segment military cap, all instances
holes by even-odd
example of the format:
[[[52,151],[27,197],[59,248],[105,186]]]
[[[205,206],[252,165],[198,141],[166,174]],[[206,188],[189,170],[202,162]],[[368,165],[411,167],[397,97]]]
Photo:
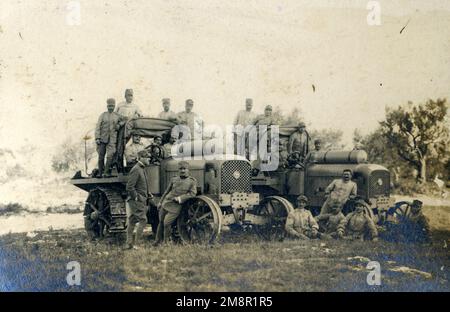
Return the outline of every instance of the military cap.
[[[114,104],[115,106],[115,99],[113,98],[108,98],[107,100],[107,104]]]
[[[267,105],[265,108],[265,110],[272,110],[272,106],[271,105]]]
[[[138,155],[139,158],[150,158],[150,155],[147,150],[143,150],[139,151],[137,155]]]
[[[418,207],[423,205],[423,202],[419,200],[413,200],[412,205],[413,206],[414,206]]]
[[[304,122],[299,122],[298,125],[299,128],[303,128],[301,127],[305,128],[306,126]]]
[[[162,101],[162,103],[170,103],[170,99],[168,98],[163,98]]]
[[[308,201],[308,199],[305,195],[301,195],[297,197],[297,201],[309,202]]]
[[[126,89],[125,91],[125,95],[129,94],[133,95],[133,89]]]
[[[185,103],[188,105],[192,105],[191,106],[193,105],[193,100],[191,99],[187,99]]]
[[[153,139],[159,138],[162,139],[162,136],[158,135],[155,135]]]
[[[132,137],[139,137],[139,138],[142,136],[138,135],[140,134],[134,133],[133,132]]]
[[[186,161],[181,161],[178,163],[178,167],[181,168],[187,168],[188,170],[189,166],[189,163]]]
[[[319,139],[315,139],[317,140],[314,140],[314,144],[321,143],[323,142]]]

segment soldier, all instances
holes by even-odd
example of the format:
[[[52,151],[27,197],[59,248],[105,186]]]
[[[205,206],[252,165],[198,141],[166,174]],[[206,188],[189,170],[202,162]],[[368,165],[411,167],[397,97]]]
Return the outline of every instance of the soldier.
[[[164,158],[168,158],[172,157],[172,151],[171,153],[172,147],[172,146],[176,144],[177,140],[176,137],[170,135],[169,142],[163,145],[164,153]]]
[[[263,125],[269,126],[273,124],[275,124],[272,114],[272,107],[271,105],[267,105],[265,108],[264,114],[260,115],[259,115],[254,119],[253,124],[254,125],[258,126]]]
[[[136,134],[132,134],[132,143],[126,146],[125,151],[125,155],[127,167],[131,168],[136,164],[137,160],[138,152],[144,149],[144,145],[141,143],[141,139],[140,135]]]
[[[308,239],[317,238],[319,226],[309,210],[305,209],[308,201],[307,197],[303,195],[299,195],[297,199],[297,208],[289,213],[286,221],[285,228],[289,236],[296,238],[304,239]]]
[[[171,106],[170,99],[168,98],[163,98],[162,101],[163,111],[159,113],[158,118],[167,120],[177,122],[177,116],[174,112],[170,110],[170,104]]]
[[[158,135],[157,135],[153,138],[153,142],[150,145],[146,147],[146,150],[150,153],[151,159],[151,163],[157,165],[159,165],[161,160],[165,158],[164,153],[164,149],[162,145],[162,137]]]
[[[315,141],[314,139],[314,150],[309,152],[304,161],[304,164],[311,163],[313,163],[317,161],[316,158],[316,154],[321,150],[322,144],[321,140],[320,139],[316,139]]]
[[[355,202],[355,211],[348,214],[341,222],[338,227],[338,236],[342,238],[358,240],[370,239],[374,241],[378,241],[378,232],[376,228],[375,224],[371,218],[364,211],[366,204],[363,199],[357,199]]]
[[[113,159],[114,154],[116,150],[117,135],[117,131],[119,128],[119,123],[120,117],[118,114],[114,113],[115,101],[113,98],[107,99],[107,112],[102,113],[99,117],[96,127],[95,134],[95,138],[97,146],[98,157],[98,164],[99,176],[97,177],[102,177],[104,172],[106,174],[103,176],[111,176],[111,167]],[[105,155],[106,153],[106,171],[104,161]]]
[[[129,211],[127,232],[126,249],[131,249],[135,245],[139,244],[143,234],[143,231],[147,223],[147,218],[148,200],[153,198],[153,196],[149,191],[149,183],[145,167],[149,166],[150,157],[147,151],[143,150],[138,153],[138,159],[136,165],[131,170],[129,174],[126,189],[128,193],[129,200],[128,198]],[[137,222],[136,234],[134,237],[133,232]]]
[[[419,200],[414,200],[410,206],[411,208],[410,212],[405,214],[400,220],[400,224],[401,234],[404,240],[414,242],[428,242],[431,240],[430,231],[429,221],[427,217],[423,214],[422,207],[423,203]]]
[[[172,225],[181,212],[182,204],[191,198],[195,197],[197,192],[197,180],[189,175],[189,164],[185,161],[181,161],[178,163],[179,171],[179,177],[173,177],[168,187],[162,196],[157,208],[159,212],[159,223],[156,235],[156,240],[154,244],[156,246],[163,242],[169,242],[172,234]]]
[[[245,130],[247,126],[253,125],[256,116],[254,112],[252,112],[253,102],[252,98],[246,98],[246,109],[239,111],[234,121],[235,130],[236,148],[236,152],[245,155],[246,149],[246,145],[248,145],[248,134],[246,134]],[[242,129],[237,129],[239,125]]]
[[[270,153],[270,149],[271,135],[270,126],[275,125],[276,123],[273,117],[272,112],[272,106],[268,104],[265,108],[264,114],[256,117],[253,123],[257,127],[257,131],[258,145],[261,146],[261,143],[259,143],[260,132],[259,126],[267,126],[267,134],[266,151]],[[254,168],[259,168],[261,161],[268,160],[268,154],[264,153],[262,156],[260,152],[256,154],[258,159],[253,164]],[[257,151],[257,146],[250,146],[250,153],[253,154]]]
[[[140,108],[135,104],[133,102],[133,89],[125,89],[125,101],[120,103],[117,108],[116,112],[121,116],[120,127],[118,134],[117,150],[117,154],[116,159],[118,170],[119,172],[123,172],[123,158],[126,141],[130,138],[125,138],[125,125],[128,120],[135,118],[141,117],[142,115]]]
[[[341,206],[339,202],[334,202],[331,206],[331,214],[322,214],[316,217],[316,221],[318,222],[321,233],[319,233],[320,238],[324,239],[328,239],[332,238],[339,239],[338,231],[339,225],[344,221],[345,217],[341,211]]]
[[[182,138],[183,140],[202,139],[203,124],[203,120],[201,119],[199,115],[192,111],[194,103],[192,99],[187,99],[185,105],[185,111],[178,113],[177,117],[180,124],[188,127],[190,132],[187,138]]]
[[[307,131],[306,130],[306,126],[304,122],[299,122],[298,126],[298,130],[290,135],[288,145],[288,153],[290,154],[294,152],[300,152],[302,159],[306,159],[305,158],[309,152],[310,143],[311,139]]]
[[[326,200],[323,205],[321,209],[320,214],[328,214],[330,209],[330,205],[334,200],[340,203],[341,207],[346,203],[348,199],[353,199],[357,194],[357,184],[351,180],[352,175],[352,171],[349,169],[344,169],[343,171],[342,178],[340,179],[333,180],[331,184],[325,189],[325,194]]]

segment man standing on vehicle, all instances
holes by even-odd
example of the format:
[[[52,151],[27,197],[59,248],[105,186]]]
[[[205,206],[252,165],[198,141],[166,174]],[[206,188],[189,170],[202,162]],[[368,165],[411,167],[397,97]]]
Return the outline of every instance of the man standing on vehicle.
[[[185,140],[202,139],[203,125],[203,121],[200,116],[196,113],[192,111],[194,103],[192,99],[187,99],[185,105],[185,111],[178,113],[177,117],[180,124],[189,127],[189,133],[187,137],[183,137],[180,139]]]
[[[161,244],[164,240],[165,244],[171,240],[172,230],[172,225],[180,214],[182,208],[182,204],[188,200],[196,196],[197,192],[197,182],[195,178],[189,175],[189,164],[185,161],[181,161],[178,163],[179,173],[179,177],[173,177],[169,185],[163,195],[157,207],[159,212],[159,224],[157,229],[155,246]]]
[[[107,111],[101,114],[96,125],[95,136],[95,140],[97,145],[98,159],[98,164],[99,176],[97,177],[102,177],[105,172],[105,176],[111,176],[111,167],[115,151],[116,151],[117,133],[118,128],[119,130],[119,120],[120,118],[118,114],[114,113],[115,101],[112,97],[107,100]],[[104,160],[106,154],[106,171],[105,169]]]
[[[357,184],[351,180],[353,174],[351,169],[344,169],[343,171],[342,178],[333,180],[331,184],[325,189],[325,194],[326,200],[323,205],[321,209],[320,214],[326,214],[330,213],[330,209],[332,202],[339,202],[342,207],[347,201],[347,200],[355,198],[357,194]]]
[[[246,109],[239,111],[234,121],[235,131],[236,147],[236,151],[239,155],[246,156],[246,150],[248,143],[248,133],[246,133],[246,127],[253,125],[256,115],[252,110],[253,104],[253,100],[250,98],[246,98]]]
[[[317,161],[316,156],[319,151],[320,153],[320,151],[322,147],[322,143],[320,139],[316,139],[315,141],[314,139],[314,150],[309,152],[304,161],[305,164],[309,163],[313,163]]]
[[[127,232],[126,249],[130,249],[139,244],[142,238],[144,229],[147,223],[147,217],[148,201],[154,197],[149,190],[149,182],[145,167],[150,166],[150,156],[147,151],[143,150],[138,153],[138,158],[137,163],[131,170],[129,174],[126,189],[128,193],[129,200],[128,198],[129,211]],[[138,224],[136,230],[136,235],[133,233],[137,223]]]
[[[120,127],[118,134],[117,151],[117,156],[116,158],[118,170],[119,172],[123,172],[123,159],[126,142],[130,138],[125,138],[125,126],[128,120],[135,118],[141,117],[142,113],[140,109],[137,105],[133,103],[133,89],[125,89],[125,101],[120,103],[117,108],[116,112],[121,116]]]
[[[288,145],[288,153],[290,154],[294,152],[299,152],[303,160],[305,158],[309,152],[309,148],[311,139],[307,131],[306,130],[306,126],[304,122],[299,122],[298,126],[298,130],[290,135]]]
[[[318,237],[318,231],[319,227],[316,221],[309,210],[305,209],[308,201],[307,197],[303,195],[299,195],[297,199],[297,208],[289,213],[286,221],[285,228],[288,235],[295,238],[304,239],[312,239]]]
[[[159,113],[158,118],[167,120],[175,122],[177,122],[177,114],[170,110],[170,104],[171,106],[170,99],[168,98],[163,98],[162,101],[163,111]]]

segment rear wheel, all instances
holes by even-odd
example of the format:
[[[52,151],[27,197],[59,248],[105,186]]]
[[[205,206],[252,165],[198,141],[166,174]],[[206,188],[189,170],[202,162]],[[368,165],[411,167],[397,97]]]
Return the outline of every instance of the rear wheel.
[[[177,222],[178,233],[181,240],[186,243],[212,243],[220,236],[221,226],[221,210],[217,203],[212,199],[206,196],[202,195],[189,200],[185,203],[179,216]]]
[[[263,199],[258,207],[254,209],[254,213],[259,216],[265,217],[267,221],[264,225],[255,225],[256,233],[262,238],[266,240],[276,240],[281,241],[285,236],[285,225],[287,217],[290,212],[294,210],[292,204],[286,199],[282,197],[278,196],[270,196]]]

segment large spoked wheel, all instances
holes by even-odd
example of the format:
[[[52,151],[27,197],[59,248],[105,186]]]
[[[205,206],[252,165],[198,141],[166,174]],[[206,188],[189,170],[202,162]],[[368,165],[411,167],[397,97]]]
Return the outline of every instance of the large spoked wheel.
[[[283,240],[286,234],[285,229],[285,225],[287,217],[290,212],[294,210],[292,204],[286,199],[282,197],[278,196],[270,196],[263,199],[258,207],[254,211],[255,214],[259,216],[265,217],[266,223],[262,225],[255,225],[256,233],[262,238],[266,240],[276,240],[280,241]]]
[[[90,193],[86,201],[85,209],[84,213],[85,217],[85,229],[87,233],[90,238],[101,238],[105,236],[107,232],[109,222],[106,213],[109,209],[109,202],[106,196],[102,191],[97,189],[90,192]]]
[[[397,202],[393,207],[388,210],[388,220],[392,221],[396,223],[397,223],[408,217],[411,211],[411,205],[409,202],[403,201],[401,202]]]
[[[220,235],[222,222],[221,217],[221,211],[219,205],[212,199],[206,196],[202,195],[189,200],[184,204],[180,215],[177,222],[178,233],[182,242],[189,243],[213,243]]]

